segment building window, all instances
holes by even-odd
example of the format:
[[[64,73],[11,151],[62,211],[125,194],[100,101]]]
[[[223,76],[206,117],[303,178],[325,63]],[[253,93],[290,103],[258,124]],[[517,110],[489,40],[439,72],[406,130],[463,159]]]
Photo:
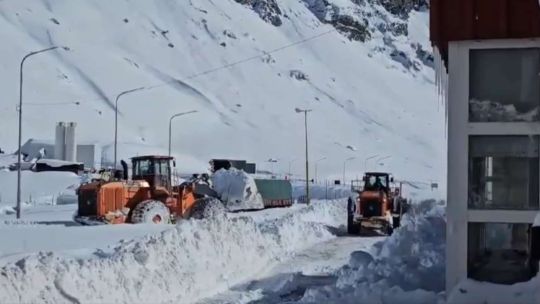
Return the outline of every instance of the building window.
[[[497,122],[540,121],[540,48],[524,48],[522,49],[491,49],[471,50],[469,58],[469,121],[474,122]]]
[[[475,280],[501,284],[511,284],[528,280],[534,275],[535,271],[529,263],[530,241],[530,224],[484,223],[469,223],[468,228],[468,277]]]
[[[469,175],[468,204],[470,209],[501,209],[530,210],[539,209],[539,136],[469,136]]]

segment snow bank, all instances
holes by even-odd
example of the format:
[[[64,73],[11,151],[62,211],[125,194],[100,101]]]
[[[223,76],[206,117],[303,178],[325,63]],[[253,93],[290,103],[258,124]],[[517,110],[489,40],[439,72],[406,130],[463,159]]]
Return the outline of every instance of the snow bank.
[[[0,154],[0,169],[7,169],[13,164],[17,163],[17,155],[14,154],[10,154],[6,155],[2,154],[1,156]]]
[[[254,179],[243,171],[232,168],[228,170],[221,169],[214,173],[211,178],[214,189],[218,194],[226,206],[229,211],[259,209],[264,209],[264,205],[263,200],[257,189]]]
[[[476,282],[471,280],[466,280],[458,284],[450,294],[448,298],[447,304],[527,304],[540,303],[540,277],[538,276],[527,282],[510,285],[502,285]]]
[[[82,165],[84,163],[78,162],[73,162],[61,160],[53,159],[39,159],[41,160],[37,160],[36,163],[43,164],[47,165],[47,166],[56,168],[64,166],[78,165]]]
[[[174,228],[155,236],[149,236],[142,240],[122,243],[110,254],[100,254],[91,259],[75,259],[48,252],[30,256],[0,269],[0,302],[22,302],[73,303],[77,302],[108,303],[160,303],[164,302],[189,303],[225,290],[249,278],[280,260],[288,257],[297,251],[334,237],[326,228],[326,224],[343,222],[344,209],[343,202],[315,204],[280,218],[259,223],[247,217],[221,217],[208,220],[183,221]]]
[[[80,177],[75,174],[68,172],[41,172],[37,173],[28,171],[22,171],[22,199],[24,203],[37,205],[46,204],[50,205],[55,203],[58,196],[64,193],[69,193],[73,194],[73,187],[80,184]],[[0,171],[0,212],[12,210],[12,206],[16,203],[17,172],[12,172]]]
[[[427,201],[415,206],[403,217],[403,226],[390,237],[383,242],[376,244],[372,253],[359,251],[352,254],[349,263],[337,272],[337,282],[333,285],[308,290],[300,302],[310,303],[436,303],[442,300],[442,293],[445,287],[445,208],[434,201]]]
[[[310,195],[311,199],[327,200],[344,198],[348,197],[352,194],[350,186],[327,184],[329,185],[321,184],[310,184]],[[293,198],[297,199],[305,195],[305,182],[297,181],[292,181],[293,191]]]

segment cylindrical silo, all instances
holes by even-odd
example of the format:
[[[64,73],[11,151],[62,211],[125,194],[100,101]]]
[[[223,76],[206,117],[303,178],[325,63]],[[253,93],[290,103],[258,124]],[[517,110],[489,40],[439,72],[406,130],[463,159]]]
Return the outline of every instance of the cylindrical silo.
[[[54,159],[64,160],[65,156],[64,150],[65,146],[65,123],[63,122],[58,122],[56,126],[55,135]]]
[[[76,162],[77,160],[77,149],[75,132],[76,124],[75,122],[71,122],[66,125],[65,139],[65,156],[64,160],[72,162]]]

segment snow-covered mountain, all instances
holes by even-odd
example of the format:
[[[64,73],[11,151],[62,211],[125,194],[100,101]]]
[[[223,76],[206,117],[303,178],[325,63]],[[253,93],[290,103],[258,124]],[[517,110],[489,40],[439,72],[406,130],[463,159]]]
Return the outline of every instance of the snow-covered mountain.
[[[114,100],[119,92],[140,87],[146,88],[120,99],[119,157],[125,158],[138,153],[163,153],[167,150],[169,117],[175,113],[193,109],[200,112],[174,120],[173,150],[179,158],[178,167],[186,171],[206,169],[209,158],[220,157],[242,158],[257,162],[264,168],[266,159],[273,158],[280,160],[276,167],[287,172],[289,161],[295,159],[292,172],[302,174],[304,120],[293,110],[297,107],[314,109],[309,115],[310,154],[313,160],[328,157],[318,164],[318,175],[341,177],[345,158],[357,157],[347,164],[347,175],[352,178],[364,170],[364,159],[372,155],[389,156],[378,168],[372,159],[370,169],[392,170],[398,178],[425,182],[434,181],[445,182],[444,108],[438,102],[434,80],[433,60],[428,39],[428,14],[425,1],[367,0],[134,0],[117,1],[21,0],[0,0],[0,122],[0,148],[9,151],[16,150],[19,63],[26,53],[54,45],[70,47],[69,52],[61,49],[31,57],[24,65],[23,140],[30,138],[53,139],[56,121],[76,121],[78,140],[110,144],[114,137]]]

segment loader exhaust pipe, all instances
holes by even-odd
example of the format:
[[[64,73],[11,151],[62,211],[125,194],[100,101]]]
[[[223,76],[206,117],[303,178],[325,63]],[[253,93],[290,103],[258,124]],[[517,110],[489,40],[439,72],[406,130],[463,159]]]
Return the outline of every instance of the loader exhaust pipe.
[[[123,176],[122,174],[123,180],[128,180],[128,167],[127,163],[123,160],[121,160],[121,164],[123,171]]]

